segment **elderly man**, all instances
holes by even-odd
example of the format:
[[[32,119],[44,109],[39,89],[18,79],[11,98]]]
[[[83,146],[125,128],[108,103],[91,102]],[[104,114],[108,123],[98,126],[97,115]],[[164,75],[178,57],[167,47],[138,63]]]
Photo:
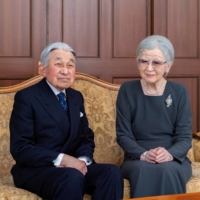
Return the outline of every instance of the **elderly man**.
[[[41,55],[39,70],[44,79],[37,84],[18,92],[16,95],[10,122],[11,142],[11,153],[16,162],[11,171],[16,186],[35,193],[44,199],[67,200],[82,200],[84,193],[92,194],[93,200],[117,200],[123,198],[123,180],[120,171],[117,166],[109,164],[96,164],[93,158],[94,146],[94,135],[92,131],[88,126],[88,121],[85,113],[83,97],[81,93],[70,88],[74,81],[75,77],[76,54],[73,49],[66,44],[61,42],[57,42],[49,45],[44,49]]]

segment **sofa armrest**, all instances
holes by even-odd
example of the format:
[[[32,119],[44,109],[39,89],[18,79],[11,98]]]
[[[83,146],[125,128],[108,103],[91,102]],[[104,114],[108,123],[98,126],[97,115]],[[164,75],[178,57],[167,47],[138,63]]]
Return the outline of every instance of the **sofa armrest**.
[[[192,132],[193,138],[195,138],[199,140],[200,140],[200,132]]]
[[[200,132],[195,132],[191,133],[193,134],[193,149],[195,162],[200,162]]]

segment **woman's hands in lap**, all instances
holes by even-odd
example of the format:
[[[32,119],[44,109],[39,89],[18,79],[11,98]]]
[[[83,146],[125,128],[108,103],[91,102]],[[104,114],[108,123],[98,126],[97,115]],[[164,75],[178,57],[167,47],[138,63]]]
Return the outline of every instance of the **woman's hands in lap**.
[[[157,148],[149,150],[145,155],[145,161],[151,163],[157,163],[168,162],[172,160],[172,157],[166,149],[162,147],[157,147]]]

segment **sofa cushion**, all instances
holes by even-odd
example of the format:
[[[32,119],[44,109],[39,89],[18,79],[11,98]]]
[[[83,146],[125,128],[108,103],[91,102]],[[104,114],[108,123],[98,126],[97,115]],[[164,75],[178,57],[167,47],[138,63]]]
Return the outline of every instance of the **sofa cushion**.
[[[195,161],[196,162],[200,162],[200,140],[196,138],[193,138],[193,153]],[[196,134],[199,134],[200,137],[200,132]]]
[[[0,176],[6,175],[6,174],[10,173],[10,171],[12,167],[15,162],[12,157],[10,153],[10,140],[9,121],[10,117],[13,106],[14,93],[10,93],[6,94],[0,94]]]
[[[13,179],[11,175],[12,174],[8,174],[0,177],[0,200],[41,200],[41,198],[34,194],[25,190],[17,188],[14,186]]]
[[[186,186],[186,190],[188,194],[189,193],[200,192],[200,163],[198,162],[192,162],[192,176]]]

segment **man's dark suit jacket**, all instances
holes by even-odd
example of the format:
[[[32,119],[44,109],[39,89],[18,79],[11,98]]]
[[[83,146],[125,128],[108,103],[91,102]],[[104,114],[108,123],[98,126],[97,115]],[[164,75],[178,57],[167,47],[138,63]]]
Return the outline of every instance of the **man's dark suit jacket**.
[[[16,186],[21,187],[25,181],[48,167],[54,167],[53,162],[61,152],[75,157],[86,156],[93,159],[94,145],[94,134],[88,126],[88,122],[85,114],[83,97],[81,93],[71,88],[66,89],[67,101],[69,111],[68,115],[61,106],[57,98],[47,83],[45,79],[44,79],[37,84],[16,93],[10,122],[11,142],[10,148],[12,155],[16,162],[11,171]]]

